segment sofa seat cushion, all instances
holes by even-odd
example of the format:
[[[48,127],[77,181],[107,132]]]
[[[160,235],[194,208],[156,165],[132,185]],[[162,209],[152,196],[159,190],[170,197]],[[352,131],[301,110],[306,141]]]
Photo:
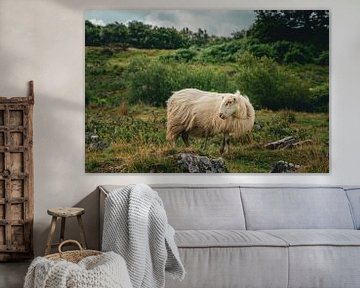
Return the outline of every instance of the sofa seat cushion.
[[[275,237],[284,241],[290,246],[321,246],[325,245],[332,246],[360,246],[360,231],[356,230],[340,229],[301,229],[293,230],[295,229],[287,230],[262,230],[262,232]]]
[[[288,246],[286,242],[265,232],[257,231],[230,230],[180,230],[176,232],[175,237],[175,241],[179,247],[185,248],[187,247],[191,248],[202,247],[241,247],[272,246],[286,247]]]

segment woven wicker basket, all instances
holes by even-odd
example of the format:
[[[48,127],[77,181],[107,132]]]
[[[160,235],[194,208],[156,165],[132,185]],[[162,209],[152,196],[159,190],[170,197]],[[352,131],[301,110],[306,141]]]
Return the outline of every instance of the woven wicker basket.
[[[83,259],[89,256],[94,256],[102,254],[100,251],[83,249],[81,245],[78,241],[74,240],[66,240],[61,243],[58,248],[58,253],[51,254],[44,257],[50,260],[65,260],[70,262],[77,263]],[[63,252],[62,249],[63,245],[68,244],[70,243],[75,244],[79,247],[79,250],[67,251]]]

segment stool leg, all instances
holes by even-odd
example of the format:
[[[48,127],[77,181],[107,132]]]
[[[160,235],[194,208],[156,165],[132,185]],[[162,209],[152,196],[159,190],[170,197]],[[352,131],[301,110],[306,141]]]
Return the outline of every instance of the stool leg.
[[[51,224],[49,233],[47,242],[47,246],[45,251],[45,255],[46,255],[50,254],[51,250],[52,239],[53,239],[54,234],[56,226],[57,217],[55,216],[53,216],[51,222]]]
[[[84,226],[83,224],[81,215],[78,215],[77,218],[80,228],[80,236],[83,248],[85,249],[87,248],[87,244],[86,242]]]
[[[62,217],[61,220],[61,226],[60,237],[60,241],[59,243],[63,242],[64,240],[65,226],[66,222],[66,218],[64,217]]]

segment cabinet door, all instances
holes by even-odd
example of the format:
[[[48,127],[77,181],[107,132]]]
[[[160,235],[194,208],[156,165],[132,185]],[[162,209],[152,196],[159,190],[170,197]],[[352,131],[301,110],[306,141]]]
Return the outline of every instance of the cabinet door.
[[[0,104],[0,261],[5,261],[14,259],[29,258],[32,254],[32,220],[33,216],[32,191],[32,183],[29,182],[32,177],[32,148],[32,131],[30,122],[32,113],[30,105],[18,104]]]

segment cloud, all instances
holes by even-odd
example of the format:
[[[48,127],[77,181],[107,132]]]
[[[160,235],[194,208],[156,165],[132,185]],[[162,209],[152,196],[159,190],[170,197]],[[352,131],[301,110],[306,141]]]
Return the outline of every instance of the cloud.
[[[89,19],[89,20],[93,25],[100,26],[106,26],[106,22],[105,24],[104,20],[100,19]]]
[[[253,11],[225,11],[219,10],[201,11],[191,10],[193,11],[181,10],[174,11],[150,11],[144,18],[144,23],[158,26],[173,27],[180,29],[186,27],[193,31],[197,31],[199,28],[206,29],[209,34],[224,36],[229,36],[232,32],[248,28],[252,23],[254,19],[254,15]]]
[[[195,32],[200,28],[207,30],[208,34],[220,36],[229,36],[232,32],[246,29],[254,22],[255,14],[253,10],[87,10],[84,17],[96,25],[102,25],[116,22],[123,23],[127,23],[134,20],[143,22],[152,25],[162,27],[173,27],[179,30],[186,27]]]

